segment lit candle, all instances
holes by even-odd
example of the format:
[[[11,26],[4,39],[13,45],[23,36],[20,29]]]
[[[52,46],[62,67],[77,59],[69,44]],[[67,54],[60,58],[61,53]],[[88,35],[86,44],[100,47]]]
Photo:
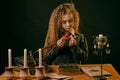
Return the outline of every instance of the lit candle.
[[[24,69],[27,65],[27,49],[24,49]]]
[[[8,67],[11,67],[12,65],[12,58],[11,53],[11,49],[8,49]]]
[[[39,49],[39,66],[42,66],[42,49]]]

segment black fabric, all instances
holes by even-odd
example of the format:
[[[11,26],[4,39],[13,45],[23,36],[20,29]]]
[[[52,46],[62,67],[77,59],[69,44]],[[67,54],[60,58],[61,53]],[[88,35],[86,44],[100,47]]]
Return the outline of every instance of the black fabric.
[[[86,57],[88,54],[88,49],[87,42],[86,38],[82,35],[78,34],[74,35],[77,36],[75,38],[78,44],[75,46],[71,46],[70,48],[69,44],[69,40],[67,40],[62,48],[58,47],[55,48],[54,52],[49,54],[48,56],[47,54],[46,60],[46,64],[51,65],[52,64],[56,64],[71,63],[80,63],[80,61],[85,61],[87,57]]]

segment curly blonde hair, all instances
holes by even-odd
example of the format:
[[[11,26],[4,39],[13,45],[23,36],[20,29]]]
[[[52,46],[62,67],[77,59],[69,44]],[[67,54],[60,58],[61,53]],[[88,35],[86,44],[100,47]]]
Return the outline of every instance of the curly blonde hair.
[[[64,3],[60,5],[56,8],[54,10],[51,15],[49,23],[49,26],[47,34],[45,41],[44,47],[49,46],[51,46],[43,50],[45,54],[48,54],[53,51],[56,46],[56,43],[57,41],[60,37],[62,33],[61,23],[62,23],[61,19],[62,15],[64,15],[68,13],[69,13],[73,14],[74,24],[73,28],[77,34],[78,33],[79,33],[78,29],[79,27],[80,17],[77,10],[75,8],[73,3],[72,2],[70,3]]]

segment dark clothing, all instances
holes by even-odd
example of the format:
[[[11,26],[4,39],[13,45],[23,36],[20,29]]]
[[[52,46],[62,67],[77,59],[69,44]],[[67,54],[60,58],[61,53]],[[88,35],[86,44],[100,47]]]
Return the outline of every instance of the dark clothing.
[[[56,64],[71,63],[80,63],[80,61],[85,61],[87,59],[88,55],[88,48],[87,41],[83,34],[75,34],[75,38],[77,42],[77,45],[75,46],[69,46],[69,40],[66,40],[66,41],[63,47],[62,48],[58,47],[55,48],[53,52],[48,55],[47,54],[46,60],[46,64],[51,65],[52,64]]]

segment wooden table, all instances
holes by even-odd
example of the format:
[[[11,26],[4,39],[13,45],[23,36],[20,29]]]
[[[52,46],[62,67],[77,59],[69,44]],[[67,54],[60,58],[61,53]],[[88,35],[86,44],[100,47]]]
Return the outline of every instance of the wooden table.
[[[120,80],[120,75],[118,73],[111,64],[103,64],[103,69],[107,71],[113,75],[111,76],[110,77],[109,75],[108,80]],[[72,75],[73,79],[74,80],[97,80],[94,78],[92,78],[88,76],[88,75],[83,72],[79,72],[81,73],[75,75],[75,74]],[[81,66],[79,67],[92,66],[100,66],[100,64],[83,64],[78,66]],[[50,66],[56,73],[58,70],[58,66],[56,65],[52,65]],[[7,80],[5,76],[5,73],[4,73],[0,76],[0,80]],[[19,72],[14,72],[14,73],[17,77],[19,74]],[[32,79],[29,80],[38,80],[34,78]],[[17,80],[22,80],[20,79],[14,79]],[[31,78],[33,77],[32,75]],[[71,74],[72,74],[72,73],[71,72]]]

